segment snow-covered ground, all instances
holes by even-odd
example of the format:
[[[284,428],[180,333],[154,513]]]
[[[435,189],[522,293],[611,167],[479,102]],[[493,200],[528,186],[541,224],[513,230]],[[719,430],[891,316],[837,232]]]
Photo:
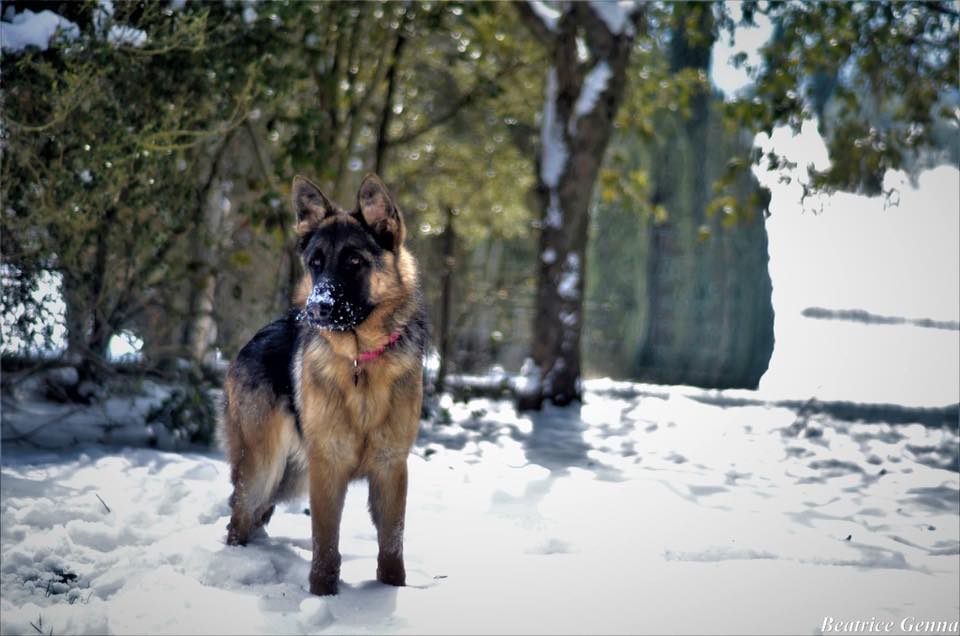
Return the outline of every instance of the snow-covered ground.
[[[518,415],[508,403],[477,399],[463,404],[444,399],[436,422],[424,424],[411,464],[406,550],[409,587],[398,589],[375,583],[376,539],[365,509],[365,484],[350,487],[342,528],[343,580],[339,597],[320,599],[307,594],[311,526],[300,501],[277,511],[266,535],[245,548],[224,545],[229,471],[220,456],[86,446],[70,451],[5,453],[2,467],[0,629],[3,633],[388,633],[615,633],[817,633],[825,619],[957,620],[960,604],[960,557],[956,428],[840,422],[818,413],[755,405],[723,408],[701,402],[688,390],[594,380],[582,408]]]

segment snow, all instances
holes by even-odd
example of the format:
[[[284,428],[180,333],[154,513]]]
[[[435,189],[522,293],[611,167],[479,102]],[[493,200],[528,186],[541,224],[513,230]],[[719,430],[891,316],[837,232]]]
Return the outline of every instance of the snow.
[[[626,29],[627,34],[632,36],[634,32],[633,26],[628,19],[638,5],[634,0],[591,0],[590,5],[593,10],[604,22],[612,34],[617,35],[621,34]]]
[[[375,582],[377,540],[366,510],[366,486],[358,483],[349,488],[341,533],[342,583],[339,597],[314,598],[307,591],[311,540],[305,500],[279,507],[266,533],[246,547],[225,546],[229,468],[217,453],[176,454],[149,449],[83,446],[72,450],[3,452],[0,510],[0,632],[32,633],[30,622],[63,633],[814,633],[826,618],[956,621],[960,560],[956,429],[843,421],[768,404],[720,407],[700,401],[711,392],[601,380],[585,382],[585,405],[520,416],[508,402],[480,399],[457,403],[445,396],[451,424],[424,422],[410,465],[406,546],[408,588],[392,588]]]
[[[802,185],[810,180],[807,165],[821,171],[830,166],[826,148],[815,121],[806,121],[797,136],[785,127],[776,129],[771,137],[760,133],[754,142],[765,152],[773,148],[798,165],[795,169],[777,172],[753,168],[759,182],[772,190],[771,215],[766,221],[770,256],[769,268],[773,286],[775,345],[769,368],[759,386],[765,396],[815,396],[819,399],[925,406],[957,403],[960,384],[960,331],[891,324],[862,324],[837,320],[817,320],[803,315],[808,307],[861,310],[879,315],[946,322],[960,322],[960,215],[960,169],[946,165],[920,173],[914,185],[903,172],[887,171],[883,189],[896,189],[896,206],[881,197],[867,197],[845,193],[809,198],[801,207]]]
[[[142,359],[141,351],[144,343],[136,334],[128,330],[125,330],[112,337],[108,345],[108,358],[117,361],[136,361]]]
[[[35,47],[42,51],[48,48],[53,37],[58,33],[63,40],[73,40],[80,36],[79,27],[71,21],[50,10],[36,12],[25,10],[7,20],[8,14],[0,24],[0,49],[9,52],[18,52],[30,47]],[[107,41],[117,45],[143,46],[147,39],[147,34],[142,30],[126,25],[111,24],[107,34]],[[111,19],[114,11],[113,4],[108,0],[101,0],[94,12],[94,24],[98,32],[102,32]]]
[[[98,34],[103,34],[107,25],[112,22],[115,10],[112,0],[98,0],[93,16],[94,28]]]
[[[556,69],[551,67],[548,73],[545,88],[544,106],[541,125],[541,141],[542,145],[540,173],[541,179],[548,190],[548,203],[545,220],[547,227],[561,228],[563,223],[563,214],[559,199],[558,186],[560,178],[564,172],[569,155],[564,137],[564,123],[558,116],[556,108],[557,89],[558,91]]]
[[[31,292],[31,303],[40,308],[39,317],[31,321],[30,310],[26,305],[19,303],[0,317],[0,352],[29,352],[41,355],[53,355],[66,348],[66,325],[65,320],[66,306],[60,293],[62,285],[62,275],[58,272],[43,270],[38,275],[35,287]],[[52,350],[46,350],[42,338],[23,339],[16,329],[19,324],[30,324],[37,331],[49,324]],[[9,264],[1,264],[0,273],[5,283],[14,281],[21,276],[21,271]]]
[[[548,227],[557,228],[562,227],[563,221],[562,212],[559,203],[559,196],[555,188],[550,190],[549,197],[549,201],[545,221]]]
[[[30,10],[24,10],[12,17],[10,21],[5,20],[0,23],[0,49],[9,52],[18,52],[30,47],[35,47],[42,51],[47,49],[52,38],[59,32],[61,39],[70,40],[79,37],[79,29],[76,24],[49,10],[34,12]]]
[[[759,69],[762,63],[761,49],[769,40],[773,32],[773,24],[768,16],[760,12],[755,12],[753,16],[755,26],[737,24],[731,40],[728,34],[724,33],[715,42],[712,53],[713,62],[710,68],[710,76],[714,84],[723,92],[725,99],[730,100],[746,96],[753,83],[749,69]],[[726,7],[733,19],[738,22],[741,18],[742,3],[726,1]],[[746,53],[745,63],[738,68],[734,66],[733,59],[739,52]]]
[[[556,31],[558,22],[561,15],[560,11],[548,6],[541,0],[529,0],[528,4],[545,25],[551,31]]]
[[[109,43],[120,46],[125,45],[139,47],[146,43],[147,35],[145,31],[128,25],[116,24],[113,19],[115,9],[112,0],[100,0],[94,13],[94,24],[96,32],[101,36],[106,32],[106,39]]]
[[[522,365],[519,374],[513,379],[512,383],[513,387],[517,394],[522,395],[534,394],[538,392],[540,387],[540,370],[532,358],[526,357]]]
[[[612,73],[606,61],[601,61],[596,64],[585,77],[581,90],[574,107],[574,116],[572,120],[572,125],[575,129],[577,119],[592,112],[600,95],[604,92]]]
[[[549,265],[556,261],[556,251],[552,248],[547,248],[543,253],[541,257],[543,262]]]
[[[569,300],[577,298],[578,292],[578,286],[580,274],[579,259],[576,254],[572,253],[567,256],[561,276],[557,287],[558,293],[561,297]]]
[[[575,271],[569,271],[562,274],[557,289],[559,294],[562,298],[569,299],[573,299],[577,297],[577,286],[579,279],[579,273]]]
[[[541,179],[551,190],[555,189],[564,170],[568,155],[564,137],[564,124],[559,119],[556,111],[557,83],[556,69],[551,67],[548,73],[545,89],[544,108],[542,119],[541,132],[542,147]]]
[[[145,31],[126,25],[115,25],[110,26],[107,39],[111,43],[117,45],[126,45],[138,47],[146,43],[147,39],[147,35]]]
[[[190,446],[163,426],[147,426],[146,421],[148,413],[162,404],[173,392],[173,387],[148,380],[143,381],[136,392],[126,395],[112,395],[102,401],[89,405],[59,403],[37,399],[43,392],[43,378],[36,377],[20,383],[8,394],[4,395],[0,429],[5,451],[22,447],[60,448],[83,443],[102,443],[114,445],[152,445],[165,449],[180,449]],[[69,367],[59,370],[62,377],[76,377],[76,370]],[[132,360],[137,358],[136,354],[128,354]],[[72,384],[68,379],[64,384]]]
[[[334,293],[335,289],[333,283],[327,278],[321,278],[312,289],[307,301],[307,306],[316,305],[331,306],[334,302]]]
[[[576,39],[577,57],[578,61],[582,63],[587,62],[589,58],[589,50],[583,38],[578,36]]]

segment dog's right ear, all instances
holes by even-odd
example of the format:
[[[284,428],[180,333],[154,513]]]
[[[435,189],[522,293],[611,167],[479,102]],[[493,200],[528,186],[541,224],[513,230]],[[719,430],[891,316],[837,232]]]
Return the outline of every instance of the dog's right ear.
[[[303,176],[298,175],[293,179],[292,190],[292,203],[296,214],[297,228],[298,234],[304,234],[328,216],[338,213],[338,206],[319,190],[317,186]]]

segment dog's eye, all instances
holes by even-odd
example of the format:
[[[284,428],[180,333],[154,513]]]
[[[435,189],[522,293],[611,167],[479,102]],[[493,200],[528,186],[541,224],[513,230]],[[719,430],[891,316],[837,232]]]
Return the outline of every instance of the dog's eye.
[[[322,267],[323,263],[323,259],[322,254],[318,252],[311,257],[309,264],[312,267]]]
[[[351,267],[358,267],[363,263],[363,259],[358,255],[354,254],[347,258],[347,264]]]

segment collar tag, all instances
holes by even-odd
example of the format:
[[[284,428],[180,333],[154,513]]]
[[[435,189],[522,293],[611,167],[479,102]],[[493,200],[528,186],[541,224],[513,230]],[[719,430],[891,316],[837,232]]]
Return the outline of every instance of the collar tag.
[[[353,375],[354,385],[358,386],[359,378],[363,371],[361,364],[375,360],[385,353],[388,348],[394,344],[400,339],[401,335],[399,331],[391,334],[387,342],[382,346],[375,350],[360,352],[357,358],[353,358]]]

